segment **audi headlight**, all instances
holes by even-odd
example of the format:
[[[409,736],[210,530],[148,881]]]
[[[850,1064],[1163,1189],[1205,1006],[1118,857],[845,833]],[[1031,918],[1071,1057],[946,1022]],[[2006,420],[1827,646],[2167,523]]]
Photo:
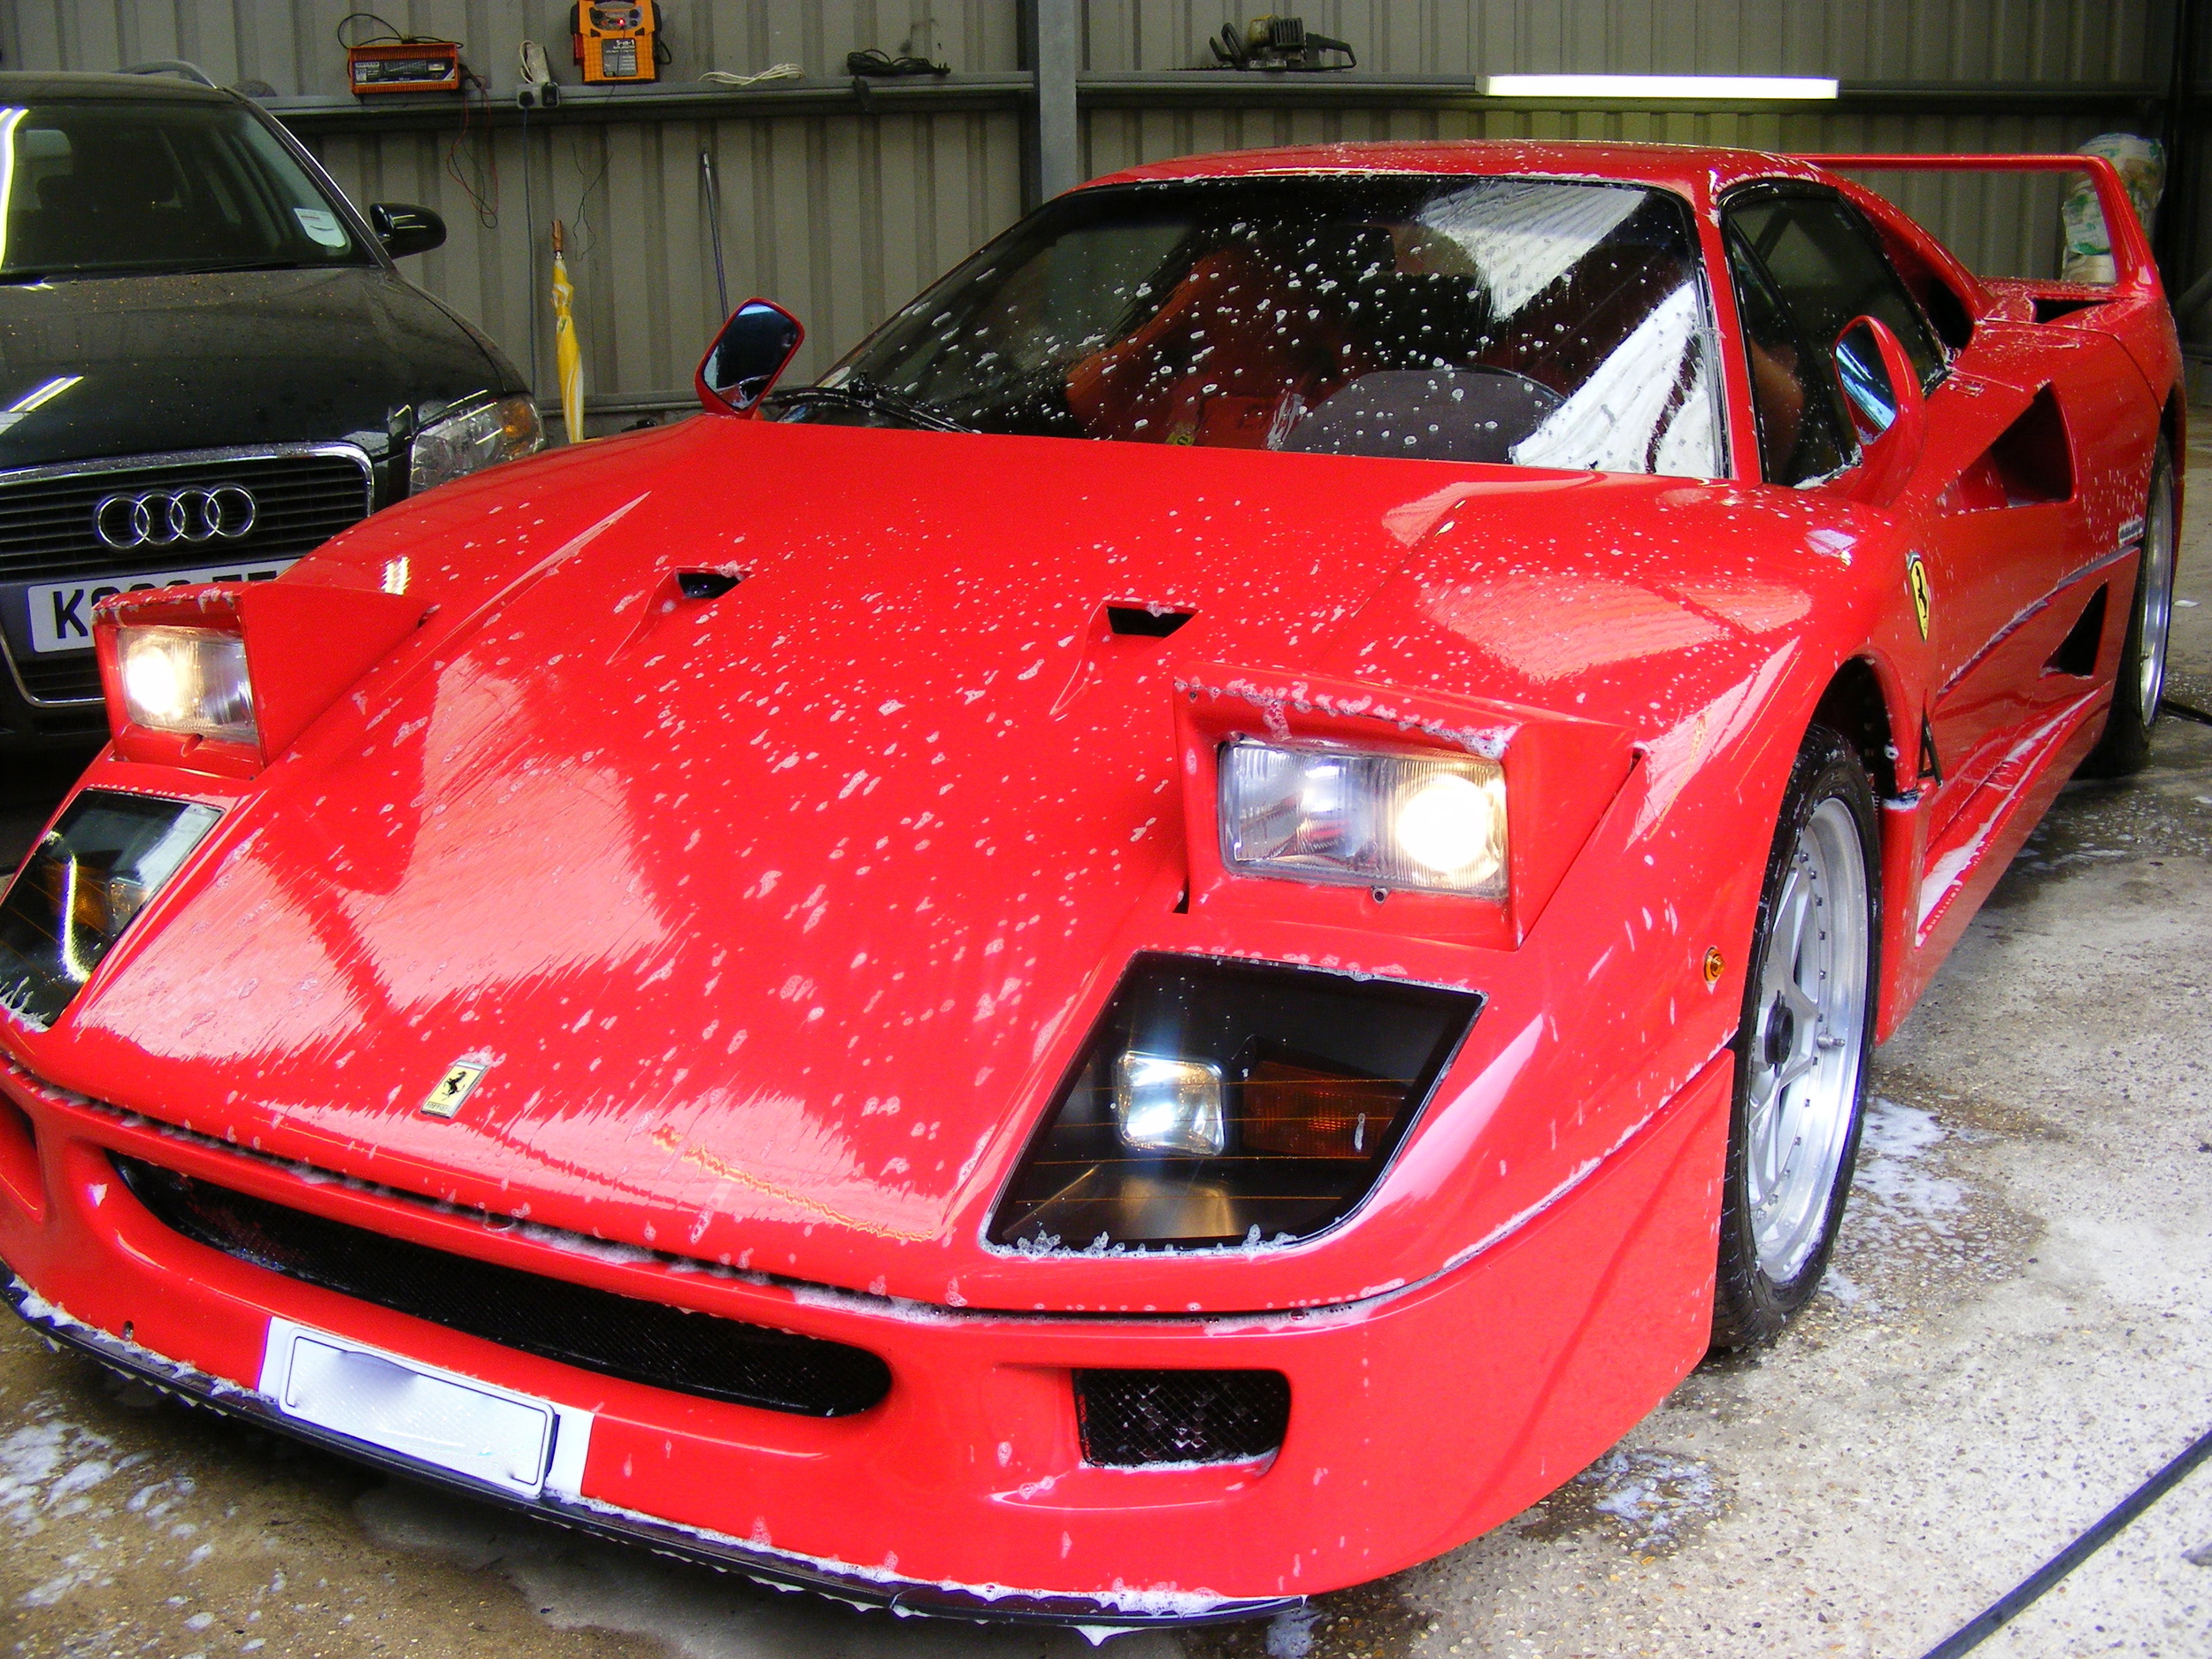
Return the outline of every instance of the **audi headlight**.
[[[990,1237],[998,1244],[1036,1252],[1151,1245],[1275,1244],[1310,1236],[1343,1217],[1368,1194],[1424,1106],[1479,1011],[1481,999],[1472,993],[1299,969],[1149,952],[1135,958],[1028,1148],[993,1218]]]
[[[250,745],[258,739],[243,639],[239,634],[173,626],[123,626],[117,630],[118,666],[126,711],[132,723],[152,730]]]
[[[51,1024],[134,918],[216,823],[219,814],[211,806],[89,788],[81,793],[22,865],[0,901],[0,1005],[41,1025]]]
[[[543,445],[543,429],[532,399],[525,395],[495,399],[482,396],[450,405],[422,427],[414,437],[410,452],[410,495],[419,494],[437,485],[502,462],[534,454]]]
[[[1219,750],[1219,817],[1224,864],[1241,873],[1325,883],[1445,893],[1502,902],[1508,890],[1506,797],[1502,768],[1495,762],[1468,755],[1363,751],[1339,747],[1236,741]]]

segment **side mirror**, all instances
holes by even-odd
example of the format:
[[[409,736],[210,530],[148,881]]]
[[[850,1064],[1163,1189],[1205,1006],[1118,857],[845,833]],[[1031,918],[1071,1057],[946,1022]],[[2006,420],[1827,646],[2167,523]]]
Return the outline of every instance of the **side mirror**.
[[[1837,374],[1861,448],[1860,462],[1839,481],[1847,493],[1874,506],[1886,505],[1902,491],[1924,448],[1926,434],[1925,403],[1916,372],[1895,333],[1878,319],[1863,315],[1847,325],[1836,340],[1833,356]]]
[[[757,298],[746,301],[732,313],[703,358],[695,378],[695,388],[703,405],[710,412],[751,413],[790,363],[804,337],[803,328],[792,314],[771,301]]]
[[[447,229],[442,216],[431,209],[401,203],[376,203],[369,208],[370,223],[389,257],[396,258],[425,252],[442,246],[447,238]]]

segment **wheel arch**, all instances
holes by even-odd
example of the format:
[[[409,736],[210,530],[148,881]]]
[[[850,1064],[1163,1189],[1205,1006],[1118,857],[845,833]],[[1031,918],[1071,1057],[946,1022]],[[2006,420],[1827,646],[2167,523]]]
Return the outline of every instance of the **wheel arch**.
[[[1810,723],[1832,729],[1857,751],[1879,798],[1894,801],[1909,784],[1903,782],[1900,766],[1901,752],[1895,737],[1897,728],[1882,675],[1870,656],[1847,657],[1834,671],[1814,709]]]

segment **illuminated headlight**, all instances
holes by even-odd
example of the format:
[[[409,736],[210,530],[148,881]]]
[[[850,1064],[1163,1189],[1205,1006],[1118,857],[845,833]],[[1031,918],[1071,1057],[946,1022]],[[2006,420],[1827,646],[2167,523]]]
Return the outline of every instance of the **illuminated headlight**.
[[[1226,1144],[1222,1069],[1212,1064],[1125,1050],[1116,1061],[1114,1108],[1119,1136],[1125,1146],[1139,1150],[1217,1156]]]
[[[494,400],[483,397],[451,406],[424,426],[413,439],[410,453],[410,494],[419,494],[437,485],[503,462],[535,453],[543,444],[543,430],[531,397],[519,396]]]
[[[250,744],[257,741],[251,687],[242,636],[210,629],[162,626],[127,626],[117,630],[119,677],[127,716],[134,724],[154,730]]]
[[[1236,741],[1220,751],[1219,810],[1224,861],[1239,872],[1317,882],[1439,892],[1502,902],[1507,891],[1507,826],[1503,771],[1496,762],[1463,755],[1369,752],[1327,747]]]
[[[147,902],[167,882],[219,818],[208,805],[88,788],[81,793],[22,865],[0,900],[0,1006],[39,1025],[51,1025]]]
[[[1366,1196],[1426,1102],[1478,1012],[1481,998],[1469,992],[1280,966],[1147,952],[1135,957],[1029,1147],[992,1219],[993,1240],[1026,1251],[1275,1242],[1310,1236],[1340,1219]]]

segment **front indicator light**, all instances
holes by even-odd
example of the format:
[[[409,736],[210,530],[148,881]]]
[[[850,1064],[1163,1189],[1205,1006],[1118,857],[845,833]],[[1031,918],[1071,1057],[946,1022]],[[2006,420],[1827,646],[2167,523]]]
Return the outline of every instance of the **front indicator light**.
[[[1502,767],[1495,761],[1467,755],[1363,751],[1334,747],[1236,741],[1220,750],[1219,813],[1224,862],[1241,873],[1325,883],[1455,894],[1502,902],[1507,895],[1506,801]]]
[[[211,806],[104,790],[82,791],[25,862],[0,901],[0,1006],[40,1026],[52,1024],[126,929],[219,819]]]
[[[1339,1221],[1367,1195],[1432,1094],[1481,1005],[1474,993],[1301,969],[1150,952],[1136,956],[1025,1155],[991,1222],[992,1241],[1027,1251],[1276,1243],[1308,1237]]]
[[[237,634],[202,628],[165,626],[127,626],[118,629],[118,660],[126,712],[133,723],[151,730],[251,745],[258,741],[243,638]]]

